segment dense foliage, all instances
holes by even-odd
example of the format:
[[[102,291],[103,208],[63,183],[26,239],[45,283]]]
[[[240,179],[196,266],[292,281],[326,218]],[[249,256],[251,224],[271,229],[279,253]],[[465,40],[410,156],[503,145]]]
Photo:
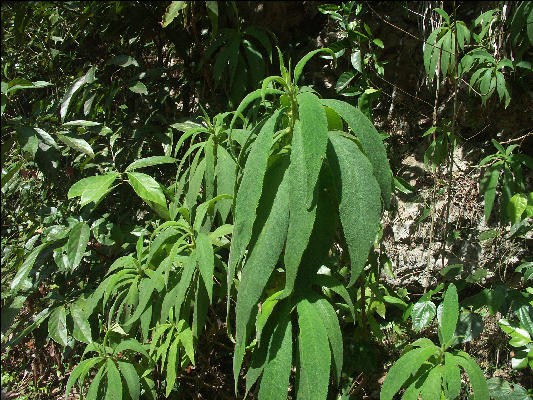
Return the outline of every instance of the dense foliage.
[[[511,113],[514,107],[532,109],[533,2],[468,6],[463,3],[425,4],[422,25],[429,19],[431,29],[420,34],[416,68],[424,72],[424,89],[415,98],[432,107],[431,124],[417,130],[413,148],[423,143],[423,171],[431,180],[431,194],[421,201],[413,180],[402,176],[396,134],[383,128],[384,88],[375,82],[394,85],[389,112],[391,117],[398,86],[390,82],[386,32],[375,21],[418,38],[380,15],[413,12],[411,3],[394,5],[350,2],[340,4],[306,3],[321,30],[335,37],[326,44],[296,42],[286,46],[277,36],[295,35],[285,24],[261,24],[260,12],[271,8],[280,20],[289,3],[177,2],[2,2],[2,160],[2,385],[18,398],[157,399],[163,398],[354,399],[363,398],[448,399],[531,398],[533,358],[532,157],[526,153],[532,127],[519,124],[510,138],[489,134],[476,138],[482,151],[461,170],[457,158],[466,145],[462,105],[481,113]],[[399,203],[425,203],[414,225],[430,221],[426,267],[415,286],[397,282],[392,259],[384,249],[389,217],[400,212]],[[478,176],[481,234],[469,237],[451,216],[454,196],[461,184],[453,179],[465,169]],[[468,241],[508,249],[506,261],[488,265],[455,255],[455,246]],[[496,363],[474,351],[491,323],[500,335]],[[304,19],[309,38],[315,27]],[[441,249],[432,248],[439,236]]]

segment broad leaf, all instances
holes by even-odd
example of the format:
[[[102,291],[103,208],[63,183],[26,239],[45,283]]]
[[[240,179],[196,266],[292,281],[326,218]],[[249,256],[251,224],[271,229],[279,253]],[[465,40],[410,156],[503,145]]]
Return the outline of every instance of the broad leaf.
[[[241,280],[237,296],[236,315],[236,343],[234,361],[234,377],[236,382],[239,374],[247,338],[249,332],[248,327],[252,311],[261,296],[280,255],[287,234],[288,216],[288,177],[286,160],[281,160],[268,173],[265,179],[265,189],[258,210],[258,217],[254,227],[255,234],[257,238],[243,267]]]
[[[52,339],[66,348],[68,338],[66,322],[66,309],[62,306],[57,307],[51,314],[48,321],[48,331]]]
[[[367,117],[358,109],[343,101],[327,99],[321,99],[322,104],[329,107],[338,113],[342,119],[346,121],[350,129],[352,130],[359,140],[366,156],[372,165],[373,172],[381,189],[381,195],[386,208],[389,208],[392,188],[392,175],[389,164],[386,151],[381,138],[375,127]]]
[[[68,266],[71,271],[73,271],[78,267],[80,263],[88,243],[89,242],[90,230],[89,226],[84,222],[79,222],[72,228],[70,232],[69,237],[67,244],[67,254]]]
[[[165,197],[161,188],[159,184],[151,177],[143,173],[133,172],[129,172],[127,173],[129,180],[129,182],[135,191],[143,200],[155,203],[165,207],[167,206]]]
[[[434,303],[428,300],[422,300],[422,299],[413,306],[411,314],[413,326],[414,329],[418,331],[424,328],[429,325],[434,318],[436,314],[436,307]]]
[[[59,139],[70,147],[83,153],[84,153],[93,159],[95,155],[92,148],[87,141],[72,134],[67,132],[63,132],[57,135]]]
[[[349,285],[353,285],[364,267],[369,251],[377,233],[380,221],[381,206],[379,186],[372,172],[372,167],[369,161],[361,152],[354,142],[337,134],[329,134],[328,155],[328,161],[333,173],[339,201],[339,212],[351,262],[351,273]]]

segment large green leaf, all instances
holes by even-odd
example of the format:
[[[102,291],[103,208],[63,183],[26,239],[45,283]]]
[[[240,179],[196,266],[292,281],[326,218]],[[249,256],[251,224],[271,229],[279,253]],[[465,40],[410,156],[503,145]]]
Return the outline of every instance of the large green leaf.
[[[118,361],[118,366],[121,373],[124,378],[126,385],[127,392],[132,400],[137,400],[140,395],[140,380],[137,372],[133,364],[129,362],[123,361]]]
[[[49,318],[48,323],[48,331],[52,339],[66,348],[67,342],[68,337],[66,321],[66,311],[63,306],[59,306],[54,309]]]
[[[333,307],[328,300],[322,297],[317,297],[315,302],[311,303],[315,310],[315,312],[319,315],[326,330],[328,336],[336,379],[338,384],[340,380],[343,363],[343,344],[342,335],[337,315]]]
[[[454,358],[455,362],[465,370],[468,375],[472,388],[474,392],[474,400],[488,399],[489,395],[488,386],[482,371],[478,365],[472,359],[468,354],[460,350]]]
[[[291,315],[285,312],[279,320],[272,336],[269,344],[267,360],[265,364],[258,397],[259,400],[286,400],[292,364],[292,330]]]
[[[483,179],[480,185],[480,192],[482,192],[484,196],[484,211],[485,219],[487,222],[489,218],[492,211],[493,206],[496,194],[496,190],[498,183],[500,173],[500,169],[496,166],[490,166],[487,170]]]
[[[381,138],[375,127],[367,117],[358,109],[345,102],[338,100],[326,99],[322,99],[321,103],[337,112],[341,118],[345,120],[350,128],[355,134],[359,140],[366,156],[372,165],[374,175],[378,182],[381,189],[381,196],[387,209],[390,204],[390,200],[392,189],[392,174],[389,164],[386,151]]]
[[[84,222],[78,222],[71,230],[69,236],[67,244],[67,255],[69,270],[74,271],[78,267],[80,263],[86,248],[89,241],[90,231],[90,227]]]
[[[167,398],[170,394],[174,386],[177,374],[177,356],[179,344],[179,337],[176,337],[172,343],[169,349],[166,370],[166,390],[165,395]]]
[[[440,322],[440,329],[442,340],[442,345],[446,345],[450,343],[456,329],[458,316],[459,315],[458,298],[457,290],[454,284],[450,284],[445,294],[443,304],[443,309]]]
[[[305,192],[307,208],[312,206],[312,198],[318,178],[321,167],[326,155],[328,125],[325,111],[320,102],[319,98],[311,92],[300,93],[297,98],[299,109],[299,116],[301,123],[301,147],[300,152],[303,152],[304,166],[304,171],[306,178],[306,187]],[[300,153],[299,157],[303,156]]]
[[[370,249],[379,228],[381,207],[379,186],[372,172],[372,167],[369,161],[361,152],[354,142],[337,134],[329,134],[328,159],[333,174],[339,200],[339,212],[351,262],[351,273],[349,285],[354,284],[365,264]]]
[[[21,266],[18,270],[10,285],[11,290],[13,293],[17,291],[21,285],[25,280],[33,267],[38,257],[41,252],[49,243],[43,243],[32,250],[32,251],[26,258]]]
[[[427,377],[422,386],[420,394],[422,400],[429,400],[438,399],[441,393],[441,389],[442,369],[440,365],[436,365],[429,372]]]
[[[268,172],[265,179],[264,192],[258,207],[258,217],[254,227],[256,239],[245,264],[242,270],[242,276],[237,296],[236,315],[236,341],[234,361],[234,376],[236,384],[240,370],[245,347],[249,331],[248,327],[252,311],[263,292],[264,289],[277,262],[287,235],[288,217],[288,186],[287,160],[283,159],[273,166]]]
[[[129,180],[129,182],[135,191],[143,200],[153,202],[162,206],[165,207],[167,206],[164,194],[159,184],[151,177],[143,173],[133,172],[129,172],[127,173]]]
[[[297,381],[297,397],[312,400],[322,400],[327,397],[331,360],[331,356],[327,333],[322,320],[316,309],[309,300],[304,298],[297,304],[299,331],[298,338],[299,360],[299,378]]]
[[[107,375],[107,387],[106,396],[105,400],[122,400],[122,382],[120,373],[114,362],[111,358],[108,358],[106,363]]]
[[[395,393],[399,391],[402,386],[410,376],[415,374],[424,362],[439,351],[438,347],[433,345],[428,347],[418,348],[410,351],[398,359],[388,372],[380,392],[380,400],[392,400]]]
[[[231,243],[229,260],[228,265],[227,288],[227,297],[229,298],[236,267],[240,261],[249,242],[252,234],[252,229],[256,216],[256,211],[263,188],[263,181],[267,166],[267,162],[277,121],[281,111],[276,111],[267,121],[262,128],[252,146],[247,159],[242,179],[235,200],[234,230]],[[229,311],[229,300],[226,307]]]
[[[208,235],[200,231],[196,239],[196,245],[198,262],[198,266],[204,282],[206,286],[206,289],[211,303],[212,301],[213,284],[214,262],[214,254],[210,239]]]
[[[77,302],[71,304],[71,315],[73,319],[74,323],[74,328],[73,335],[76,339],[80,341],[88,344],[92,342],[91,328],[88,321],[88,317],[85,311],[80,304]]]
[[[116,172],[112,172],[107,174],[88,177],[80,180],[70,187],[67,195],[68,199],[82,196],[86,192],[90,192],[90,195],[86,195],[88,201],[90,197],[91,200],[97,202],[103,193],[105,193],[112,184],[120,174]]]
[[[96,364],[104,359],[103,357],[92,357],[94,358],[87,359],[80,362],[72,371],[69,376],[66,387],[65,395],[65,399],[68,399],[71,391],[76,382],[80,380],[82,383],[85,376],[90,369]]]
[[[284,292],[280,295],[280,299],[289,296],[292,292],[301,258],[308,243],[310,238],[316,214],[316,202],[309,207],[306,202],[306,193],[307,189],[306,180],[306,170],[303,144],[301,128],[301,124],[297,121],[294,127],[290,159],[291,163],[289,171],[289,223],[286,246],[284,257],[286,271],[285,286]]]

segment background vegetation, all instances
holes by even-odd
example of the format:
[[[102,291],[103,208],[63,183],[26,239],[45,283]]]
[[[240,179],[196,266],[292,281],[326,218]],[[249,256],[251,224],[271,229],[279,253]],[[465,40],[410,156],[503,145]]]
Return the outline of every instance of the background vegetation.
[[[533,109],[533,2],[249,2],[171,2],[2,2],[1,98],[2,284],[2,397],[23,399],[100,398],[118,399],[159,398],[437,399],[529,399],[533,393],[532,121]]]

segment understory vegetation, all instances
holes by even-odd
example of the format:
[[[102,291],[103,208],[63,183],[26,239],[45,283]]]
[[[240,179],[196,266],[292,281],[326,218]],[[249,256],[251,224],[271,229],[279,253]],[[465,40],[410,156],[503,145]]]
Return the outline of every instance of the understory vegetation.
[[[2,398],[15,399],[389,399],[531,399],[533,394],[533,65],[533,2],[282,2],[186,1],[10,2],[2,2],[1,99],[1,243],[1,368]]]

